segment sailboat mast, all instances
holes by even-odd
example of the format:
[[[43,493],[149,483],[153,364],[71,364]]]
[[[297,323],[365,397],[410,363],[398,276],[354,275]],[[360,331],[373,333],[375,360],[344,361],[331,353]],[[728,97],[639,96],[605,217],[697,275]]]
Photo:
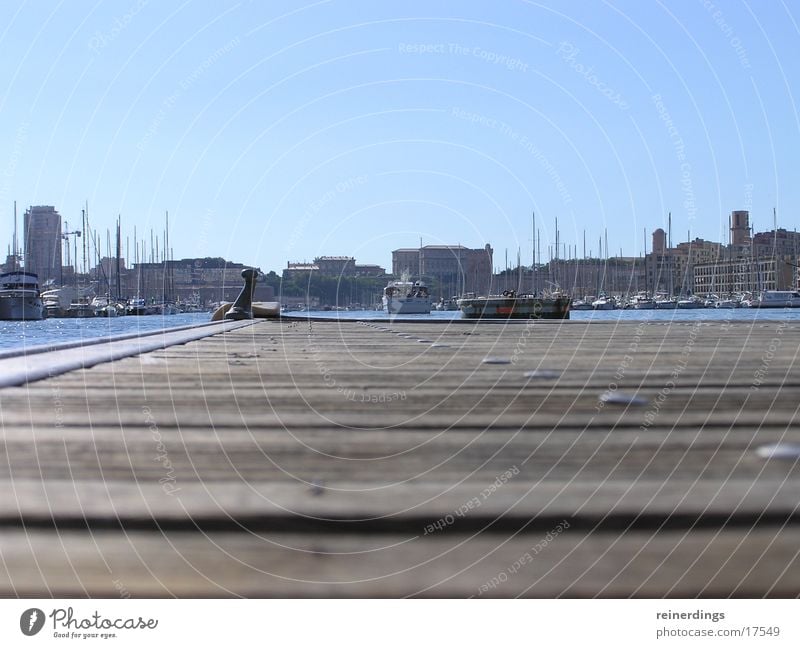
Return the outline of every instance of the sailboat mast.
[[[108,273],[106,278],[107,280],[107,296],[110,300],[111,295],[112,283],[112,274],[111,255],[110,232],[107,228],[107,247]]]
[[[672,297],[674,287],[673,284],[672,261],[672,256],[671,251],[672,247],[671,230],[671,212],[668,212],[668,231],[667,258],[668,262],[669,282],[669,293],[668,297]]]
[[[537,259],[541,259],[540,237],[540,233],[538,229],[537,230],[536,238],[537,246]],[[536,289],[538,292],[538,275],[537,278],[537,282]]]
[[[165,229],[164,252],[165,274],[166,279],[165,296],[165,301],[172,299],[171,290],[171,274],[169,266],[169,221],[168,210],[165,213]]]
[[[777,226],[776,207],[773,207],[773,229],[774,233],[773,250],[774,273],[775,281],[775,288],[776,290],[780,289],[778,282],[778,266],[777,243]]]
[[[536,292],[536,238],[535,215],[535,211],[532,211],[532,268],[531,266],[532,274],[532,293],[535,294]]]
[[[121,266],[120,262],[121,250],[121,235],[120,226],[121,216],[118,215],[116,234],[116,298],[120,300],[121,294]]]
[[[88,219],[89,215],[88,204],[88,200],[86,200],[84,210],[82,210],[82,218],[83,222],[82,225],[83,234],[82,238],[83,256],[83,274],[88,276],[88,263],[90,262],[87,258],[90,252],[88,236],[89,236],[88,227]]]
[[[555,220],[555,258],[557,261],[559,254],[559,241],[558,220],[556,215]]]
[[[607,228],[604,228],[604,237],[605,255],[604,260],[603,283],[603,292],[605,292],[608,282],[608,276],[607,278],[609,257],[608,245]]]
[[[18,243],[17,236],[18,238],[17,227],[17,204],[15,199],[14,204],[14,222],[13,245],[13,264],[12,270],[17,272],[18,266]]]

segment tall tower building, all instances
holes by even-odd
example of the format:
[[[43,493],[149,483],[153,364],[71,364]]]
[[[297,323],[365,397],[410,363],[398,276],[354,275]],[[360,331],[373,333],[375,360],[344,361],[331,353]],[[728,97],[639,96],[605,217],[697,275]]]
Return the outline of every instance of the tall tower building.
[[[740,246],[749,245],[750,241],[749,216],[749,211],[732,211],[730,223],[731,243],[735,246]]]
[[[24,214],[24,267],[26,271],[38,273],[40,284],[50,279],[59,279],[61,271],[62,260],[61,249],[61,219],[60,215],[53,206],[31,206]]]
[[[664,254],[666,249],[666,233],[663,229],[659,228],[653,232],[652,237],[652,252],[656,254]]]

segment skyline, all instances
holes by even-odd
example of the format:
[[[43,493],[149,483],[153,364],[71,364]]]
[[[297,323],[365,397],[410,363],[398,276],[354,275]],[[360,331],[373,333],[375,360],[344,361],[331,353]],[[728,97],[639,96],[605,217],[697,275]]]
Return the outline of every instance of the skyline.
[[[190,2],[162,4],[135,0],[121,4],[17,3],[0,7],[3,93],[0,116],[0,244],[11,244],[12,206],[54,205],[73,229],[87,200],[93,229],[112,229],[119,215],[127,231],[161,230],[168,210],[173,257],[220,256],[267,269],[332,253],[391,268],[391,249],[439,244],[492,245],[496,256],[521,250],[523,264],[531,261],[531,212],[535,211],[543,258],[554,241],[557,217],[562,244],[582,246],[583,229],[593,252],[607,228],[611,254],[641,255],[644,230],[667,229],[667,213],[672,213],[673,245],[686,237],[726,242],[728,213],[748,209],[754,231],[771,230],[774,207],[779,228],[796,228],[800,191],[790,180],[800,137],[800,122],[792,90],[798,79],[798,8],[791,2],[755,8],[743,3],[587,3],[574,7],[517,2],[494,6],[478,2],[388,5],[334,0],[310,3],[228,3],[212,7]]]

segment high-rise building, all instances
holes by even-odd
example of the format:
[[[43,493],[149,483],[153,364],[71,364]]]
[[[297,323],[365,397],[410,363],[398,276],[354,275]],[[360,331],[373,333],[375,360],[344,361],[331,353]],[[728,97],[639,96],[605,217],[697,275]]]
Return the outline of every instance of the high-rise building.
[[[60,280],[62,260],[61,249],[61,219],[60,215],[53,206],[31,206],[24,214],[24,267],[26,271],[38,273],[40,284],[50,279]]]

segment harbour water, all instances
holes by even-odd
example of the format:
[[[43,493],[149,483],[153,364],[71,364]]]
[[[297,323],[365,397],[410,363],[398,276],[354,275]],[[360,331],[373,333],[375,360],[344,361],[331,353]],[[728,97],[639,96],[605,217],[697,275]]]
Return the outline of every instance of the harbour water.
[[[188,313],[168,316],[68,319],[63,318],[24,322],[0,321],[0,351],[4,351],[129,334],[151,332],[168,328],[207,323],[210,319],[210,313]],[[781,321],[800,321],[800,309],[712,309],[634,310],[630,309],[605,311],[574,311],[570,313],[570,320],[577,321],[695,321],[699,320],[716,321],[746,321],[758,322]],[[354,320],[386,319],[386,312],[371,310],[354,311],[313,311],[288,313],[287,316],[299,319],[307,317]],[[461,318],[461,311],[434,311],[428,315],[403,315],[402,319],[417,319],[421,321],[446,321]]]
[[[128,316],[112,318],[57,318],[34,321],[0,321],[0,351],[29,348],[35,346],[50,345],[122,335],[157,331],[162,329],[208,322],[210,318],[210,313],[187,313],[167,316]]]

